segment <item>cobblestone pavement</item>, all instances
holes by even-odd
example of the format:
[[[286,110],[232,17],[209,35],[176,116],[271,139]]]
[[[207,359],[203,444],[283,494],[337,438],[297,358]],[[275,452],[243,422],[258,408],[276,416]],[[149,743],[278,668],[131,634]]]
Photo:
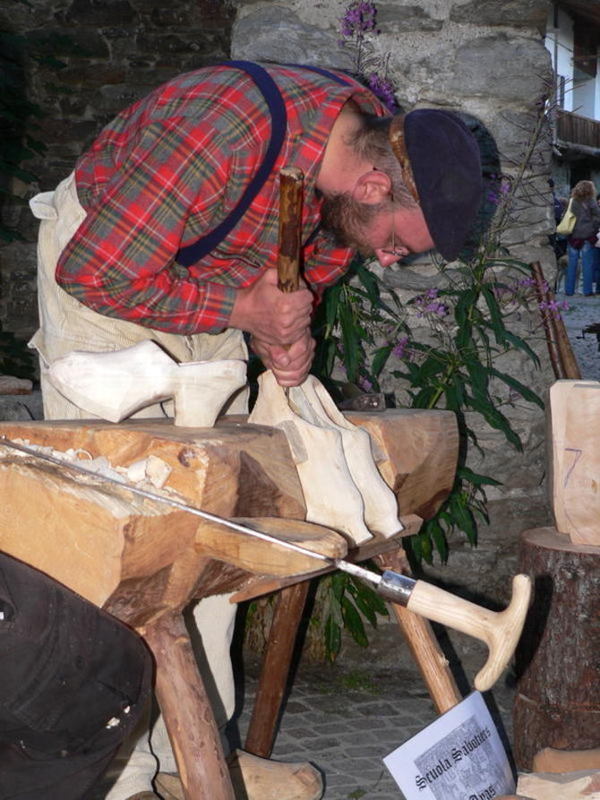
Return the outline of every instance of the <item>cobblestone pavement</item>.
[[[404,796],[382,762],[382,758],[437,718],[436,713],[423,682],[395,625],[390,622],[374,633],[368,650],[351,649],[336,664],[300,664],[287,699],[272,758],[283,761],[310,761],[323,772],[326,788],[323,800],[402,800]],[[447,654],[463,696],[467,694],[473,677],[486,661],[486,648],[475,640],[452,634],[452,640],[442,640],[445,653],[448,647],[456,652]],[[492,691],[484,695],[505,741],[509,742],[513,693],[508,670]],[[240,732],[245,735],[259,668],[257,658],[246,658],[243,712],[238,721]]]

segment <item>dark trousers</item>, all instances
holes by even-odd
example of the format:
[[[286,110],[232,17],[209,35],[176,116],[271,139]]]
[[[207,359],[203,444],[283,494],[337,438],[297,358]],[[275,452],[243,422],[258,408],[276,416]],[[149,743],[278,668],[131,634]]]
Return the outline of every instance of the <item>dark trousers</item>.
[[[152,673],[152,658],[144,643],[138,635],[108,614],[38,571],[0,552],[0,800],[83,800],[106,768],[122,741],[135,727],[150,696]]]

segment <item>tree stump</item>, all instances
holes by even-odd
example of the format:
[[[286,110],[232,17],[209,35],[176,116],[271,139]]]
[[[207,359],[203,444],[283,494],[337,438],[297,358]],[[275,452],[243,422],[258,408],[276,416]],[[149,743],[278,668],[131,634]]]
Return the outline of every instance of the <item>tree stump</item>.
[[[600,746],[600,547],[573,544],[567,535],[558,533],[555,528],[546,527],[524,531],[520,537],[519,571],[530,575],[534,584],[534,599],[516,655],[518,690],[514,705],[514,756],[519,769],[531,769],[533,756],[544,747],[553,747],[563,750],[588,749]]]

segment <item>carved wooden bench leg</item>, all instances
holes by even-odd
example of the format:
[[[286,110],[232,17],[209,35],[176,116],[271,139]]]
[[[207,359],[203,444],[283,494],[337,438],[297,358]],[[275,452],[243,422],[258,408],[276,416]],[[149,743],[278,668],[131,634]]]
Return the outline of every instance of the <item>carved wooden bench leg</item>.
[[[272,750],[298,628],[304,607],[309,585],[308,581],[303,581],[280,591],[261,670],[257,692],[245,743],[245,750],[259,756],[268,758]],[[429,622],[424,618],[397,604],[390,604],[438,712],[443,713],[458,703],[462,699],[447,661],[439,645]],[[383,567],[406,573],[407,565],[404,549],[400,549],[373,557]]]
[[[442,652],[428,620],[397,604],[390,604],[400,628],[406,640],[438,713],[443,713],[461,701],[462,697],[458,689],[446,658]],[[409,572],[405,554],[403,548],[376,556],[374,560],[385,569],[391,569],[405,574]]]
[[[181,614],[174,613],[164,615],[143,630],[143,634],[156,660],[156,695],[162,711],[183,786],[186,800],[235,800],[234,794],[223,752],[218,731],[202,680],[199,674],[189,638]]]
[[[306,580],[281,590],[277,598],[277,604],[264,657],[255,701],[244,746],[245,750],[258,756],[268,758],[272,750],[276,734],[276,729],[290,668],[297,633],[306,601],[310,581]]]

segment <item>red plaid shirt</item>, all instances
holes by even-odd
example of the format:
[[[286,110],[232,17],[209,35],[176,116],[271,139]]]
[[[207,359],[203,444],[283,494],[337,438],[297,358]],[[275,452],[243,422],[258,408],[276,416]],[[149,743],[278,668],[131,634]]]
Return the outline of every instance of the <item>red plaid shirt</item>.
[[[284,164],[299,167],[305,174],[303,233],[305,242],[320,222],[320,202],[315,193],[315,182],[331,128],[342,107],[350,97],[365,111],[381,115],[386,113],[379,101],[360,84],[340,85],[319,74],[295,67],[267,66],[283,97],[288,117],[286,138],[272,173],[242,219],[215,250],[187,269],[174,262],[177,251],[215,228],[235,206],[247,184],[262,162],[271,131],[270,115],[262,94],[247,73],[224,67],[205,68],[179,76],[121,113],[101,134],[75,167],[78,196],[87,216],[61,255],[55,275],[59,284],[82,303],[100,313],[172,333],[219,332],[228,326],[237,288],[250,285],[264,269],[276,266],[278,226],[278,172]],[[344,248],[333,248],[320,233],[303,250],[303,277],[317,295],[346,271],[353,252]]]

